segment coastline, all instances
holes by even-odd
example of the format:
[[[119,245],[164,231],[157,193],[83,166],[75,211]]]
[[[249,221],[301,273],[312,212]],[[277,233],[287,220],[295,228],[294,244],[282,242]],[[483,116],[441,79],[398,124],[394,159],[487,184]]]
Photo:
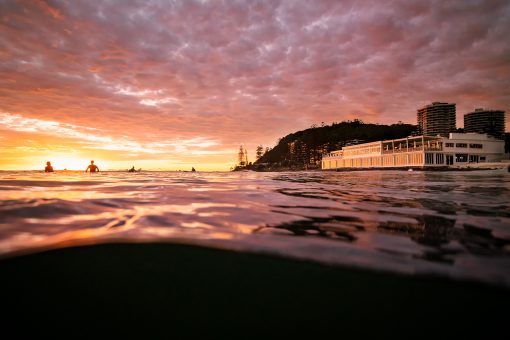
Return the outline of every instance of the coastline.
[[[407,171],[411,169],[415,171],[472,171],[489,170],[508,169],[510,166],[510,161],[503,162],[481,163],[470,163],[466,165],[459,166],[459,165],[439,167],[410,166],[398,167],[376,167],[348,168],[326,169],[322,169],[319,167],[308,168],[302,167],[286,167],[272,166],[264,167],[255,165],[249,168],[237,168],[231,171],[244,171],[267,172],[288,172],[311,171],[339,172],[360,171],[378,171],[382,170],[387,171],[393,170],[400,171]]]
[[[349,168],[327,169],[321,169],[321,171],[346,172],[353,171],[388,171],[392,170],[397,171],[408,171],[437,172],[468,171],[480,171],[501,170],[505,170],[510,167],[510,163],[475,163],[464,166],[441,166],[427,167],[423,166],[417,167],[410,166],[400,167],[384,167],[362,168]]]

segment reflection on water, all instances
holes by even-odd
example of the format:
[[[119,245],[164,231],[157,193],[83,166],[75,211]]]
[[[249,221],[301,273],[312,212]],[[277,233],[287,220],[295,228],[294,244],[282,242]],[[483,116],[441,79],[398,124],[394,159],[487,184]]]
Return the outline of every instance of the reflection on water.
[[[401,171],[268,173],[241,172],[233,173],[144,172],[140,173],[103,172],[95,175],[78,172],[59,172],[48,174],[36,172],[0,172],[0,256],[10,256],[20,251],[29,251],[77,244],[103,242],[181,242],[245,251],[288,256],[309,260],[409,274],[432,274],[510,286],[510,174],[501,170],[468,172],[405,172]]]

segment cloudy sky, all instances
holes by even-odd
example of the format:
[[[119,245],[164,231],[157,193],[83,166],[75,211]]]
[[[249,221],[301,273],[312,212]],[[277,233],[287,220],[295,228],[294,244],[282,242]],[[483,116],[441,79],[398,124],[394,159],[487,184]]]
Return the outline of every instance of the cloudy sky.
[[[372,123],[416,122],[416,108],[434,101],[457,102],[458,128],[463,126],[463,114],[479,107],[510,110],[510,1],[426,1],[422,0],[382,1],[298,1],[294,0],[228,1],[203,0],[163,1],[26,1],[0,0],[0,169],[24,169],[41,167],[50,159],[56,167],[81,168],[92,158],[105,169],[132,167],[171,169],[227,170],[236,160],[236,152],[240,144],[246,145],[253,160],[256,145],[274,146],[278,138],[311,125],[357,118]]]

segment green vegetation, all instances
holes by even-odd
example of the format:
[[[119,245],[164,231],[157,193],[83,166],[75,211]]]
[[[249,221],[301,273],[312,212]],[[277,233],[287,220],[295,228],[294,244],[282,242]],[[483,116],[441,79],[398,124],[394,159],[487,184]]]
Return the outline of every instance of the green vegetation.
[[[275,147],[266,151],[253,165],[251,168],[255,170],[276,169],[311,169],[320,167],[320,162],[323,154],[340,149],[344,146],[381,140],[404,138],[410,135],[416,131],[416,125],[399,123],[390,125],[382,125],[365,123],[359,120],[336,123],[331,125],[313,126],[305,130],[292,133],[280,139]]]

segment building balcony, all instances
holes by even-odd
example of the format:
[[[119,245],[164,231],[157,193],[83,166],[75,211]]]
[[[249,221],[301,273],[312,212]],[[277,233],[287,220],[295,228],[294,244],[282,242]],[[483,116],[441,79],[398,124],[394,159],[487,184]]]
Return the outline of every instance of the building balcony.
[[[386,150],[383,150],[382,154],[391,154],[402,153],[411,152],[422,151],[425,149],[421,146],[416,146],[418,147],[400,148],[400,149],[398,148]]]
[[[442,146],[425,146],[425,151],[441,151],[443,150]]]

